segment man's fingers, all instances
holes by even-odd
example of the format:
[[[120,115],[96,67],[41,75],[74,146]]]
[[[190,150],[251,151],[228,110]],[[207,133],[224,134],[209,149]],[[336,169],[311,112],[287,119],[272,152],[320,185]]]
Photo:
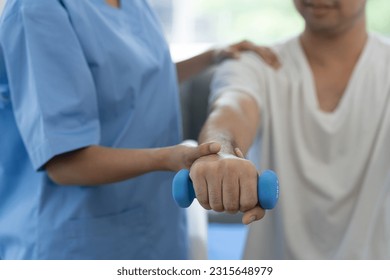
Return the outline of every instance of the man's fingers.
[[[255,207],[245,212],[242,218],[242,223],[246,225],[247,225],[255,221],[257,221],[263,218],[265,214],[265,210],[258,206]]]
[[[211,208],[212,209],[217,212],[221,212],[224,211],[222,200],[222,182],[213,176],[213,178],[208,178],[207,182],[208,194],[209,204]]]
[[[240,149],[239,149],[237,146],[234,150],[237,157],[244,159],[244,156]]]
[[[208,210],[212,209],[211,208],[209,202],[208,191],[208,187],[206,181],[203,179],[199,179],[191,178],[192,180],[194,187],[195,185],[198,186],[194,189],[196,197],[200,205],[204,208]],[[191,173],[190,172],[190,177],[191,177]]]
[[[237,213],[240,208],[239,193],[240,195],[239,182],[237,178],[238,177],[233,176],[233,174],[227,174],[224,178],[222,184],[222,193],[223,207],[225,211],[232,214]]]

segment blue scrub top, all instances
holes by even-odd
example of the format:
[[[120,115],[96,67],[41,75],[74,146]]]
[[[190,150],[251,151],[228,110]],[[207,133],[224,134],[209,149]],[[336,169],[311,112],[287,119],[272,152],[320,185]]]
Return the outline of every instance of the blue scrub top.
[[[181,129],[176,72],[156,17],[144,0],[122,0],[120,10],[107,5],[104,0],[8,0],[0,23],[0,259],[182,259],[187,257],[187,241],[184,211],[177,208],[171,196],[172,172],[156,172],[118,183],[95,187],[56,185],[42,168],[46,162],[56,155],[91,145],[137,149],[175,145],[181,141]]]

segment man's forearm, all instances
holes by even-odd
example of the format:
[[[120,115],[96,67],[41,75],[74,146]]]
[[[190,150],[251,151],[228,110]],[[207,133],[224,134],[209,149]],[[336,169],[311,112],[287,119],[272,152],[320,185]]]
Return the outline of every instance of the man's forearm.
[[[211,112],[202,130],[199,138],[199,142],[215,141],[221,144],[221,152],[217,155],[202,157],[195,161],[190,170],[190,175],[198,201],[202,207],[216,211],[226,211],[230,213],[235,213],[238,211],[245,212],[250,211],[242,221],[246,224],[259,219],[264,215],[264,210],[258,206],[257,193],[257,187],[258,173],[255,165],[242,157],[240,150],[245,154],[251,145],[256,134],[259,122],[259,110],[256,103],[251,96],[241,92],[226,92],[221,95],[213,105]],[[236,151],[238,147],[238,154]]]
[[[218,142],[222,145],[221,152],[224,153],[235,154],[234,149],[238,147],[245,155],[251,145],[256,134],[259,123],[259,111],[257,105],[251,97],[243,93],[234,92],[224,94],[221,98],[217,99],[205,124],[199,136],[199,143],[214,141]]]

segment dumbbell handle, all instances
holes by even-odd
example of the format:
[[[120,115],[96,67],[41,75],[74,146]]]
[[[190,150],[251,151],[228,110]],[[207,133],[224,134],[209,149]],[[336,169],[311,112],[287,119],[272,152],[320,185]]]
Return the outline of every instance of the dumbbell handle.
[[[277,176],[273,171],[269,170],[265,170],[259,175],[257,184],[258,190],[258,199],[260,206],[264,209],[273,209],[278,201],[279,193],[279,184]],[[182,208],[186,208],[190,206],[196,196],[194,190],[192,182],[189,176],[189,171],[185,169],[181,169],[175,176],[173,180],[172,187],[172,195],[178,206]]]

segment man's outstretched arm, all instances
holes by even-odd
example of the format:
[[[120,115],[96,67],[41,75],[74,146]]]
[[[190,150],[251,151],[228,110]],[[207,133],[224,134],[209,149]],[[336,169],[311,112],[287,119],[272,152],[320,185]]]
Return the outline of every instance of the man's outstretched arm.
[[[212,209],[216,211],[226,211],[232,213],[239,211],[244,212],[243,223],[247,224],[260,219],[264,216],[264,210],[259,207],[257,199],[257,170],[253,163],[240,157],[235,150],[237,148],[246,154],[255,137],[260,121],[260,111],[256,102],[250,95],[240,92],[225,92],[218,97],[212,106],[210,114],[200,134],[199,143],[214,141],[219,142],[222,146],[221,151],[217,155],[205,156],[195,161],[190,170],[190,175],[194,185],[196,195],[199,202],[205,209]]]

